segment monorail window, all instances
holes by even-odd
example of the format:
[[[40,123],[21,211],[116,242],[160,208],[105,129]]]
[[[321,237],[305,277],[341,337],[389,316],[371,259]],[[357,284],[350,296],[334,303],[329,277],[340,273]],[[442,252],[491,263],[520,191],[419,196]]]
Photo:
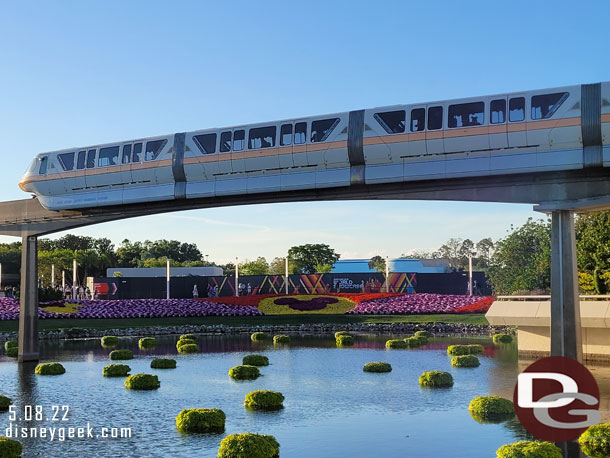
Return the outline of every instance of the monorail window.
[[[249,149],[254,149],[274,147],[275,146],[276,126],[270,126],[268,127],[254,128],[249,130]]]
[[[142,143],[135,143],[133,147],[133,154],[132,161],[133,163],[137,163],[141,161],[142,157],[141,158],[142,150]]]
[[[86,165],[87,168],[94,168],[95,166],[95,155],[96,151],[94,148],[93,150],[89,150],[87,154]]]
[[[484,102],[472,102],[468,103],[450,105],[448,111],[448,127],[450,128],[463,127],[478,126],[484,124]]]
[[[490,105],[490,123],[495,124],[504,123],[506,120],[506,99],[498,99],[492,101]]]
[[[292,132],[293,128],[292,124],[284,124],[281,126],[280,135],[280,145],[283,146],[288,146],[292,144]]]
[[[119,146],[109,147],[101,148],[98,157],[98,167],[104,167],[118,165],[119,150]]]
[[[533,120],[551,118],[556,111],[567,98],[569,94],[566,92],[561,93],[547,94],[533,96],[531,100],[531,116]]]
[[[129,144],[123,146],[122,157],[122,164],[129,164],[131,161],[131,154],[132,146],[133,145]]]
[[[73,170],[74,166],[74,158],[75,154],[73,151],[72,153],[68,153],[60,154],[58,156],[59,161],[64,171],[69,171]]]
[[[236,130],[233,134],[233,151],[242,151],[245,147],[245,130]]]
[[[307,123],[305,122],[300,122],[295,124],[294,143],[295,144],[305,144],[306,142]]]
[[[203,154],[211,154],[215,153],[216,147],[216,143],[217,135],[215,132],[210,134],[205,134],[194,136],[195,142]]]
[[[145,160],[148,161],[155,160],[159,155],[163,147],[167,144],[167,139],[160,140],[150,141],[146,143]]]
[[[230,152],[231,150],[232,133],[231,131],[221,132],[220,143],[220,152]]]
[[[517,122],[525,120],[525,97],[518,97],[509,99],[509,122]]]
[[[83,150],[78,152],[77,165],[77,169],[80,170],[84,169],[85,168],[86,156],[86,151]]]
[[[333,118],[329,119],[312,121],[311,140],[312,143],[325,141],[337,125],[339,122],[339,118]]]
[[[47,173],[48,163],[48,156],[44,156],[40,159],[39,174],[42,175],[43,175]]]
[[[438,106],[436,107],[430,107],[428,110],[428,127],[427,125],[428,130],[437,130],[442,128],[443,120],[443,106]]]
[[[401,133],[405,132],[405,123],[406,115],[404,110],[398,110],[389,112],[375,113],[374,116],[377,121],[384,129],[388,134]]]
[[[413,132],[417,132],[425,130],[425,108],[420,108],[411,110],[411,126],[410,130]]]

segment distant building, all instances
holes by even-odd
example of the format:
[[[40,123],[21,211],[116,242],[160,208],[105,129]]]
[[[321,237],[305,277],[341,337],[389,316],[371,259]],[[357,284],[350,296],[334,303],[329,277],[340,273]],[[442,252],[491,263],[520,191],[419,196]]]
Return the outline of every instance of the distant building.
[[[114,277],[116,276],[134,278],[143,278],[166,277],[166,267],[154,267],[152,268],[108,268],[106,274],[107,277]],[[202,276],[223,276],[223,272],[222,268],[214,266],[207,267],[171,267],[171,277]]]
[[[450,262],[446,259],[419,259],[400,258],[389,260],[389,270],[394,273],[444,273],[450,271]],[[354,259],[352,260],[339,260],[333,266],[332,273],[372,273],[377,271],[368,267],[369,259]]]

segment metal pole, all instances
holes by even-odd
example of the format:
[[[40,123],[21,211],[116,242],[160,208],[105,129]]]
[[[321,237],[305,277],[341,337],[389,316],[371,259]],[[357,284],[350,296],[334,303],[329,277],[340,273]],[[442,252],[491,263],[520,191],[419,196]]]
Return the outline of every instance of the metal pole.
[[[52,264],[51,269],[51,287],[54,288],[55,286],[55,266],[56,265]]]
[[[30,361],[35,361],[39,360],[38,334],[38,296],[37,273],[38,264],[37,237],[35,236],[24,235],[22,243],[21,264],[20,312],[19,319],[18,346],[18,360],[20,363]]]
[[[65,270],[62,270],[62,291],[65,291]]]
[[[472,257],[473,256],[469,255],[469,277],[468,290],[469,296],[472,296],[473,294],[473,281],[472,262]]]
[[[288,295],[289,293],[289,259],[287,256],[285,259],[285,294]]]
[[[0,290],[2,286],[2,265],[0,262]]]
[[[239,291],[238,287],[239,283],[238,284],[239,276],[238,261],[238,257],[236,257],[235,270],[235,296],[238,297],[239,297]]]
[[[73,259],[73,291],[72,298],[75,299],[77,298],[77,291],[78,287],[77,282],[77,263],[76,259]]]
[[[389,293],[389,258],[390,257],[386,256],[385,269],[385,273],[386,293]]]
[[[166,261],[166,299],[170,299],[170,285],[171,275],[170,260],[169,257]]]

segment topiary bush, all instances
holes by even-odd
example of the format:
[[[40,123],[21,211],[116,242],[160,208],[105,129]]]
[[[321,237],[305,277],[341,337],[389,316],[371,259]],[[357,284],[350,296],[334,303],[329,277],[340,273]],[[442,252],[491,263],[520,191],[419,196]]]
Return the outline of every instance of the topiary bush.
[[[421,331],[416,331],[414,335],[416,337],[420,337],[431,338],[432,336],[432,335],[429,331],[423,330],[419,330]]]
[[[601,458],[610,457],[610,423],[602,423],[590,427],[579,437],[578,442],[582,450],[588,457],[595,458]]]
[[[101,339],[101,343],[102,347],[107,348],[111,348],[116,346],[119,342],[119,338],[115,336],[103,336]]]
[[[60,375],[66,372],[64,367],[60,363],[54,362],[49,363],[42,363],[37,365],[35,369],[35,373],[39,375]]]
[[[442,371],[435,370],[433,371],[423,372],[419,379],[419,384],[420,386],[436,388],[443,387],[449,387],[453,386],[453,379],[450,373]]]
[[[181,353],[186,354],[191,353],[195,353],[199,352],[199,346],[196,344],[186,344],[179,347],[178,348],[178,352]]]
[[[228,375],[232,378],[236,380],[253,380],[259,377],[260,373],[259,369],[255,366],[245,365],[240,365],[234,367],[230,369]]]
[[[124,384],[127,389],[136,390],[154,390],[160,388],[160,383],[156,375],[141,373],[129,376],[125,381]]]
[[[180,412],[176,419],[176,428],[180,431],[186,433],[220,433],[224,432],[225,428],[226,415],[221,409],[185,409]]]
[[[11,397],[10,399],[9,397],[2,395],[0,395],[0,411],[7,411],[12,403]]]
[[[339,336],[345,335],[352,336],[352,334],[350,332],[346,331],[339,331],[334,334],[336,340]]]
[[[353,336],[349,335],[340,335],[340,336],[336,338],[336,345],[339,346],[351,346],[354,344],[354,340]]]
[[[177,365],[176,360],[168,358],[158,358],[151,361],[150,367],[154,369],[172,369],[176,368]]]
[[[471,350],[468,345],[450,345],[447,349],[447,354],[451,356],[455,356],[466,355],[471,354]]]
[[[504,421],[512,418],[515,414],[514,405],[512,401],[498,396],[478,396],[470,402],[468,409],[472,417],[477,421],[481,423],[495,423]]]
[[[369,362],[364,365],[363,370],[363,371],[368,372],[382,373],[391,372],[392,368],[390,364],[385,362]]]
[[[104,367],[102,371],[104,377],[123,377],[127,376],[131,369],[128,365],[120,364],[111,364]]]
[[[179,340],[189,339],[194,341],[196,340],[196,336],[192,334],[184,334],[180,336]]]
[[[451,366],[458,368],[471,368],[478,367],[480,364],[478,357],[471,355],[462,355],[458,356],[453,356],[451,359]]]
[[[415,336],[411,336],[404,339],[405,345],[409,348],[416,348],[421,346],[421,342],[420,338]]]
[[[243,358],[242,363],[243,365],[258,366],[267,366],[269,365],[269,361],[268,357],[262,355],[258,355],[254,354],[255,355],[248,355]]]
[[[251,433],[243,434],[232,434],[224,438],[221,442],[218,454],[218,458],[279,458],[279,450],[280,446],[276,439],[270,435],[262,435]]]
[[[191,339],[181,339],[177,341],[176,346],[176,347],[178,351],[180,347],[185,345],[189,345],[196,344],[195,340]]]
[[[503,344],[510,343],[513,341],[513,337],[511,335],[507,334],[494,334],[492,338],[494,344]]]
[[[289,344],[290,342],[290,337],[287,335],[275,335],[273,338],[273,342],[275,345],[282,344]]]
[[[397,339],[390,339],[392,340],[387,340],[385,346],[388,349],[403,349],[408,347],[407,343],[403,340]]]
[[[266,333],[262,332],[256,332],[251,335],[251,340],[254,341],[258,341],[265,340],[269,337],[268,336]]]
[[[18,347],[11,347],[6,350],[6,354],[8,357],[17,358],[18,356]]]
[[[109,357],[112,360],[128,360],[133,359],[133,352],[130,350],[123,349],[121,350],[114,350],[110,352]]]
[[[522,441],[504,445],[497,450],[496,455],[497,458],[563,458],[563,455],[560,449],[551,442],[527,441]]]
[[[22,447],[21,443],[15,440],[0,436],[0,457],[5,458],[18,458],[22,456]]]
[[[156,347],[158,341],[154,338],[149,337],[145,337],[138,340],[138,347],[141,349],[150,349]]]
[[[284,397],[282,393],[274,391],[262,390],[258,390],[249,393],[246,395],[244,403],[245,407],[252,410],[271,411],[279,410],[283,408]]]
[[[7,353],[10,348],[18,348],[18,341],[16,340],[9,340],[4,343],[5,353],[6,351]]]
[[[474,355],[479,354],[483,354],[484,352],[484,348],[482,345],[478,344],[470,344],[465,346],[468,347],[470,353],[468,353]]]

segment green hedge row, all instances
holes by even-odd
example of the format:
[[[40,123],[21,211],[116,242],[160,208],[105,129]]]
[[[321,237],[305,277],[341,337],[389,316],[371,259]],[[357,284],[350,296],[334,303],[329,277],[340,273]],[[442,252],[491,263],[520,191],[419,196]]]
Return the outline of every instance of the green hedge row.
[[[252,410],[273,411],[282,409],[284,398],[283,394],[279,392],[266,390],[258,390],[248,393],[246,396],[244,402],[245,407]]]
[[[60,375],[66,372],[64,367],[60,363],[54,362],[49,363],[42,363],[37,365],[35,369],[35,373],[39,375]]]
[[[222,433],[225,429],[226,414],[221,410],[219,409],[185,409],[180,412],[176,419],[176,427],[179,431],[187,433]]]
[[[154,390],[160,388],[160,383],[156,375],[141,373],[129,376],[125,381],[124,384],[127,389],[136,390]]]

